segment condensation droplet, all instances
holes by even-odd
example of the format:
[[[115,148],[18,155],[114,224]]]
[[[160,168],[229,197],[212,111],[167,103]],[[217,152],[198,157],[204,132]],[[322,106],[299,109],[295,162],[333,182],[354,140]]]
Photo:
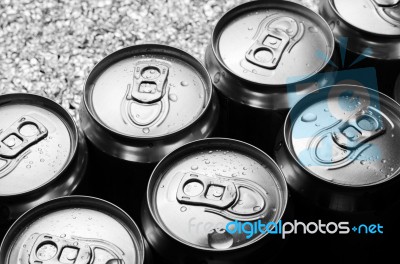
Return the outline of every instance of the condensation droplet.
[[[150,131],[150,129],[148,128],[143,128],[142,131],[144,134],[148,134]]]
[[[301,117],[301,121],[306,122],[312,122],[316,120],[317,120],[317,115],[316,115],[313,113],[306,113]]]
[[[176,94],[169,94],[169,100],[173,101],[171,102],[176,102],[178,99]]]

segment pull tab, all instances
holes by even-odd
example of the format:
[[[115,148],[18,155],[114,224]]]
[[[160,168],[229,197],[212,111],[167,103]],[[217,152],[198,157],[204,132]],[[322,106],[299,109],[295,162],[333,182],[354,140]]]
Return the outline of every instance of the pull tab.
[[[177,199],[179,203],[198,206],[204,206],[206,212],[217,214],[229,219],[243,221],[251,221],[259,219],[263,217],[267,214],[268,210],[266,191],[256,183],[245,179],[233,178],[216,175],[211,177],[192,172],[188,172],[183,175],[177,191]]]
[[[376,4],[382,7],[387,7],[394,6],[400,3],[400,0],[373,0]]]
[[[400,26],[400,0],[372,0],[372,2],[377,12],[382,19],[391,24],[395,26]]]
[[[209,177],[195,173],[185,173],[182,179],[178,188],[177,196],[177,200],[181,203],[185,204],[198,205],[204,205],[209,206],[220,209],[226,209],[233,204],[236,198],[237,194],[235,185],[231,182]]]
[[[104,264],[113,263],[124,264],[124,262],[116,252],[119,248],[108,242],[96,239],[87,239],[75,237],[68,239],[64,237],[59,237],[48,234],[39,234],[35,233],[25,243],[26,246],[21,250],[20,255],[21,263],[44,264],[84,264],[95,263]]]
[[[263,31],[255,42],[246,53],[246,59],[250,62],[263,68],[272,69],[276,68],[289,42],[289,36],[285,33],[276,29],[265,29]]]
[[[383,126],[382,122],[379,118],[380,114],[372,108],[368,108],[361,109],[350,117],[350,118],[339,126],[336,130],[332,132],[332,137],[336,144],[343,148],[352,150],[357,148],[366,142],[384,133],[385,129]]]
[[[304,34],[304,25],[301,21],[299,24],[295,19],[287,16],[282,16],[279,14],[274,14],[262,20],[258,27],[255,37],[255,41],[246,53],[246,60],[255,65],[268,69],[275,69],[277,66],[285,51],[290,52],[291,49],[300,41]]]
[[[15,158],[31,146],[46,137],[48,133],[48,131],[44,125],[34,118],[27,115],[25,115],[15,122],[1,134],[0,139],[0,158],[10,159]]]
[[[161,62],[141,61],[136,64],[134,73],[132,94],[131,95],[132,99],[138,102],[151,104],[160,100],[164,94],[165,87],[167,83],[167,79],[169,71],[167,64]]]

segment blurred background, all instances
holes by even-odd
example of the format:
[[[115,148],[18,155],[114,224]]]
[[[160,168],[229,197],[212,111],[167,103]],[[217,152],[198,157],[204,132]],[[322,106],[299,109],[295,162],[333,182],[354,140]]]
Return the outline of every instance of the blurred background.
[[[152,42],[174,46],[183,49],[203,62],[204,51],[209,42],[212,30],[218,19],[228,10],[247,1],[243,0],[96,0],[89,1],[73,0],[58,1],[53,0],[0,0],[0,94],[21,92],[38,94],[52,99],[59,103],[75,117],[81,100],[81,94],[86,77],[94,65],[108,54],[127,46]],[[317,11],[318,0],[292,0]]]

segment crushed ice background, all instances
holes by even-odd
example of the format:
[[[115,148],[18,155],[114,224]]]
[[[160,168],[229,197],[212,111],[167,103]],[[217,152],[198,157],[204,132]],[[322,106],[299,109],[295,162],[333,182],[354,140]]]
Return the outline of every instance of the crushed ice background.
[[[68,110],[72,116],[76,118],[86,77],[95,64],[107,55],[121,48],[137,44],[150,43],[167,44],[184,50],[203,62],[204,51],[209,42],[213,27],[224,13],[235,6],[248,1],[240,0],[104,0],[95,1],[67,0],[62,1],[50,0],[0,0],[0,94],[13,93],[29,93],[41,95],[54,100]],[[316,11],[319,0],[290,0],[302,4]]]

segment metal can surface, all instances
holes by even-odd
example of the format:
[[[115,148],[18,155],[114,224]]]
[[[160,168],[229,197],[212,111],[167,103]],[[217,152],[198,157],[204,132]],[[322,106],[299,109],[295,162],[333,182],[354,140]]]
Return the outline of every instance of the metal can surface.
[[[0,247],[0,262],[5,264],[18,263],[65,264],[73,263],[86,264],[92,263],[105,264],[124,264],[147,263],[151,261],[147,245],[134,221],[122,210],[110,203],[96,198],[81,196],[71,196],[52,200],[36,207],[19,218],[9,230]]]
[[[115,203],[123,208],[135,218],[139,210],[130,211],[133,200],[140,206],[150,174],[156,163],[173,150],[190,141],[208,137],[212,132],[218,120],[218,102],[213,92],[210,77],[200,62],[185,52],[168,46],[152,44],[147,44],[125,48],[113,53],[105,58],[93,68],[85,84],[84,97],[80,110],[81,125],[91,144],[89,150],[95,161],[91,167],[95,195]]]
[[[283,1],[255,1],[240,5],[226,13],[217,23],[212,34],[211,43],[206,50],[205,63],[215,86],[220,95],[223,136],[244,140],[265,150],[268,154],[272,153],[275,138],[278,131],[284,122],[284,118],[288,110],[294,103],[308,92],[332,83],[334,78],[334,74],[324,75],[320,73],[331,72],[333,68],[327,61],[334,58],[334,38],[328,24],[317,14],[299,4]],[[288,89],[287,84],[304,83],[295,89]]]
[[[82,188],[78,188],[85,173],[87,161],[87,149],[83,134],[78,128],[69,113],[56,103],[46,98],[40,96],[27,94],[0,95],[0,114],[1,118],[0,133],[0,222],[3,229],[7,229],[12,221],[31,208],[56,197],[68,195]]]
[[[399,181],[400,164],[398,160],[400,149],[397,147],[400,133],[400,106],[393,100],[383,94],[371,89],[359,86],[347,85],[338,85],[321,89],[308,95],[301,100],[292,108],[287,117],[282,132],[277,139],[275,154],[277,162],[280,166],[290,187],[319,206],[341,212],[358,212],[382,209],[393,201]]]
[[[396,0],[391,1],[383,0],[356,0],[352,1],[340,0],[328,0],[321,1],[320,10],[321,15],[326,19],[332,30],[339,48],[346,50],[346,54],[342,54],[344,62],[351,67],[356,66],[360,68],[369,67],[374,67],[376,70],[379,91],[385,93],[386,95],[393,96],[393,89],[397,74],[399,73],[400,61],[400,1]]]
[[[241,263],[258,259],[257,263],[262,259],[266,260],[274,254],[263,254],[267,246],[270,252],[275,252],[280,245],[275,236],[268,233],[254,232],[252,237],[247,237],[244,232],[235,232],[232,223],[242,223],[249,226],[258,223],[278,222],[285,216],[288,202],[288,194],[285,180],[279,168],[271,158],[260,150],[246,143],[230,139],[214,138],[192,142],[176,150],[166,157],[159,163],[151,176],[143,206],[142,222],[144,233],[148,241],[158,254],[176,263]]]

